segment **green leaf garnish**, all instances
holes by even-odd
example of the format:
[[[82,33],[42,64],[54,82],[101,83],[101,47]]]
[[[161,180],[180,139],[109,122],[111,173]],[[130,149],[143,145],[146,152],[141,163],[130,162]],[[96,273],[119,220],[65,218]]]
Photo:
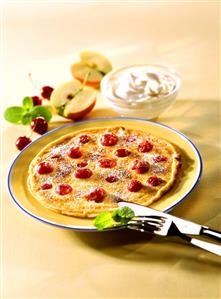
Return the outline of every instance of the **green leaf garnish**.
[[[97,227],[98,230],[103,230],[107,228],[114,227],[116,223],[113,219],[112,217],[112,213],[107,211],[105,211],[101,213],[95,218],[94,224],[96,228]]]
[[[99,230],[103,230],[109,228],[117,227],[120,226],[124,226],[135,216],[134,212],[131,208],[127,207],[123,207],[115,210],[113,212],[105,211],[101,213],[95,218],[94,223],[95,227]]]
[[[23,125],[27,125],[30,124],[33,118],[32,114],[28,112],[24,114],[23,113],[21,120],[21,121]]]
[[[128,222],[129,221],[135,216],[134,211],[130,208],[125,206],[125,207],[120,208],[114,211],[113,210],[112,217],[116,222],[121,222],[121,224],[127,224]]]
[[[22,106],[24,111],[29,111],[33,108],[34,104],[33,106],[33,101],[31,97],[27,97],[23,98]]]
[[[29,112],[32,114],[32,118],[34,118],[38,116],[41,116],[45,118],[48,123],[50,121],[52,117],[52,113],[49,110],[49,109],[43,106],[36,106]]]
[[[4,113],[4,117],[7,121],[12,123],[17,124],[21,123],[21,119],[22,117],[23,111],[22,107],[14,106],[7,108]]]
[[[44,117],[48,123],[52,119],[52,114],[48,107],[42,106],[33,106],[33,102],[31,97],[26,97],[23,99],[23,103],[22,107],[16,106],[9,107],[5,110],[4,115],[5,120],[12,123],[17,124],[21,124],[25,125],[30,124],[33,118],[40,116]]]

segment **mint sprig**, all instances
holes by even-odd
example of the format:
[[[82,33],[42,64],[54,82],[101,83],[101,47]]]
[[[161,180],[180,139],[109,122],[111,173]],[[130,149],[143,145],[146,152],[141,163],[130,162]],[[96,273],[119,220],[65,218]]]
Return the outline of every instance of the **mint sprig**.
[[[40,116],[44,117],[48,123],[52,119],[52,115],[48,108],[43,106],[35,106],[34,107],[33,102],[31,97],[24,97],[22,102],[22,106],[15,106],[9,107],[5,110],[4,115],[5,120],[11,123],[16,124],[21,124],[26,125],[30,124],[33,118]]]
[[[124,206],[126,207],[122,207],[115,210],[113,212],[105,211],[101,213],[95,218],[94,223],[95,227],[99,230],[101,231],[106,229],[111,228],[123,226],[126,226],[129,221],[135,216],[134,212],[131,208]]]

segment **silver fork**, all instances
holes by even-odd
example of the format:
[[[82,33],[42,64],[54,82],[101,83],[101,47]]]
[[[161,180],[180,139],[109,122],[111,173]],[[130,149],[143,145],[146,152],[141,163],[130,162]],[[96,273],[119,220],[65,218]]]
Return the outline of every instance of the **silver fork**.
[[[136,216],[132,218],[133,219],[128,222],[127,228],[134,230],[136,230],[142,232],[148,232],[153,233],[157,235],[164,236],[177,236],[194,245],[208,251],[218,255],[221,256],[221,246],[216,244],[200,240],[189,236],[180,232],[175,223],[170,219],[166,218],[162,216],[152,215],[154,216]]]

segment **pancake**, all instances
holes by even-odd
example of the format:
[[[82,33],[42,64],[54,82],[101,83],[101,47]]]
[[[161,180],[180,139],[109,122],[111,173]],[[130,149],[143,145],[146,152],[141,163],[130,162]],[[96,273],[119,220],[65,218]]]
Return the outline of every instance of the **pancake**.
[[[181,157],[177,148],[169,142],[140,130],[134,130],[130,128],[118,127],[109,127],[107,128],[95,128],[77,131],[66,135],[52,142],[40,151],[32,161],[29,167],[28,186],[31,193],[44,207],[59,213],[72,216],[86,218],[93,218],[103,211],[117,209],[117,202],[120,200],[141,204],[147,206],[160,199],[167,191],[173,187],[180,170],[181,162]]]

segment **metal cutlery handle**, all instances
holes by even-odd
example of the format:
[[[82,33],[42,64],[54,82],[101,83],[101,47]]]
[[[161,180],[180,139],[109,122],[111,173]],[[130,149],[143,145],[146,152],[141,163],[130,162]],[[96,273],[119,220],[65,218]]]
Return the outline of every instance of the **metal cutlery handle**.
[[[210,252],[218,255],[221,256],[221,246],[219,245],[218,245],[211,243],[200,240],[199,239],[191,238],[190,243],[194,245]]]
[[[200,232],[200,235],[203,235],[215,240],[217,240],[221,242],[221,233],[215,230],[209,228],[205,226],[202,226],[202,228]]]

